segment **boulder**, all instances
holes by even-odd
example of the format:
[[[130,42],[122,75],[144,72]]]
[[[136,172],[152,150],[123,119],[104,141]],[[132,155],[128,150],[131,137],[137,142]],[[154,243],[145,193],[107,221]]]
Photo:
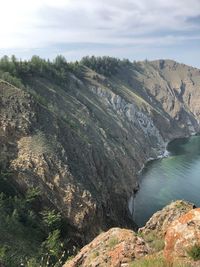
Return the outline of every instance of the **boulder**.
[[[164,255],[165,259],[170,262],[179,259],[185,259],[190,258],[188,252],[189,251],[195,246],[199,246],[200,244],[200,208],[198,208],[190,211],[173,222],[167,230],[165,238],[165,242]],[[200,266],[200,262],[199,265],[196,266]],[[200,251],[200,246],[199,249]]]
[[[195,208],[195,205],[186,201],[181,200],[177,200],[177,201],[171,203],[165,207],[161,210],[155,213],[149,220],[144,227],[141,228],[137,231],[140,233],[144,236],[145,235],[146,236],[150,234],[154,234],[157,237],[163,238],[164,237],[167,230],[167,229],[172,222],[177,219],[181,216],[185,214],[189,211]]]
[[[131,262],[135,259],[138,259],[146,255],[151,252],[150,248],[145,242],[143,238],[139,237],[136,233],[131,230],[116,228],[111,228],[110,230],[97,236],[92,242],[85,246],[75,258],[71,260],[66,262],[66,264],[62,267],[76,267],[80,266],[85,267],[128,267],[130,262]]]

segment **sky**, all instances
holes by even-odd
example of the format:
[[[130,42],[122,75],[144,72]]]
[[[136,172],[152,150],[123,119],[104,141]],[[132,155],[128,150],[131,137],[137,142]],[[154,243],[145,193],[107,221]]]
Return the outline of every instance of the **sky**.
[[[0,56],[14,54],[19,58],[26,59],[34,55],[52,59],[59,54],[64,55],[68,61],[79,60],[82,56],[91,55],[101,56],[106,55],[121,58],[129,58],[130,60],[173,59],[186,64],[200,68],[200,0],[5,0],[0,0],[1,4],[0,27]]]

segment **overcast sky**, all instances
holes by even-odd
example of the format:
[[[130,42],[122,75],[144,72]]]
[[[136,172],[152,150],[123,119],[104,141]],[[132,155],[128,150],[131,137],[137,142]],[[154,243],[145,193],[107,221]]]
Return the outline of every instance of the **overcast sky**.
[[[36,54],[42,57],[48,58],[52,58],[59,54],[63,54],[69,61],[79,59],[83,56],[88,55],[107,55],[134,60],[165,58],[174,59],[181,62],[195,66],[200,67],[200,0],[5,0],[1,0],[0,31],[0,56],[7,54],[9,55],[14,54],[19,58],[28,58]]]

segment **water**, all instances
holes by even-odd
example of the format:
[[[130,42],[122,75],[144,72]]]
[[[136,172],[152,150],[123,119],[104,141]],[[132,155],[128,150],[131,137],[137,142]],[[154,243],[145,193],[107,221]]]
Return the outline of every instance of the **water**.
[[[144,225],[151,216],[154,213],[162,208],[173,200],[182,199],[189,201],[200,207],[200,136],[194,136],[190,138],[178,139],[170,143],[168,147],[169,157],[153,161],[148,163],[141,174],[140,181],[140,188],[134,200],[134,212],[133,216],[134,220],[140,227]]]

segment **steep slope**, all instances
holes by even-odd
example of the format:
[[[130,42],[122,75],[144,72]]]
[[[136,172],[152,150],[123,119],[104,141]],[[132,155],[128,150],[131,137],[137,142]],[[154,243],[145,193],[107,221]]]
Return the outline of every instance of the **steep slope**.
[[[43,193],[43,201],[61,211],[68,224],[69,230],[69,239],[75,241],[77,245],[87,242],[103,229],[113,226],[125,226],[134,227],[134,223],[131,217],[132,206],[131,197],[138,188],[137,175],[144,164],[149,158],[156,158],[164,153],[167,142],[177,137],[186,136],[199,132],[200,109],[199,105],[200,89],[200,71],[196,69],[171,61],[161,61],[128,63],[121,66],[116,74],[106,77],[85,66],[82,67],[81,76],[77,76],[69,71],[67,84],[58,84],[51,76],[47,78],[36,74],[26,75],[23,79],[24,89],[17,88],[3,81],[0,82],[0,143],[1,147],[0,160],[1,170],[9,169],[13,174],[14,181],[22,191],[31,186],[39,187]]]

